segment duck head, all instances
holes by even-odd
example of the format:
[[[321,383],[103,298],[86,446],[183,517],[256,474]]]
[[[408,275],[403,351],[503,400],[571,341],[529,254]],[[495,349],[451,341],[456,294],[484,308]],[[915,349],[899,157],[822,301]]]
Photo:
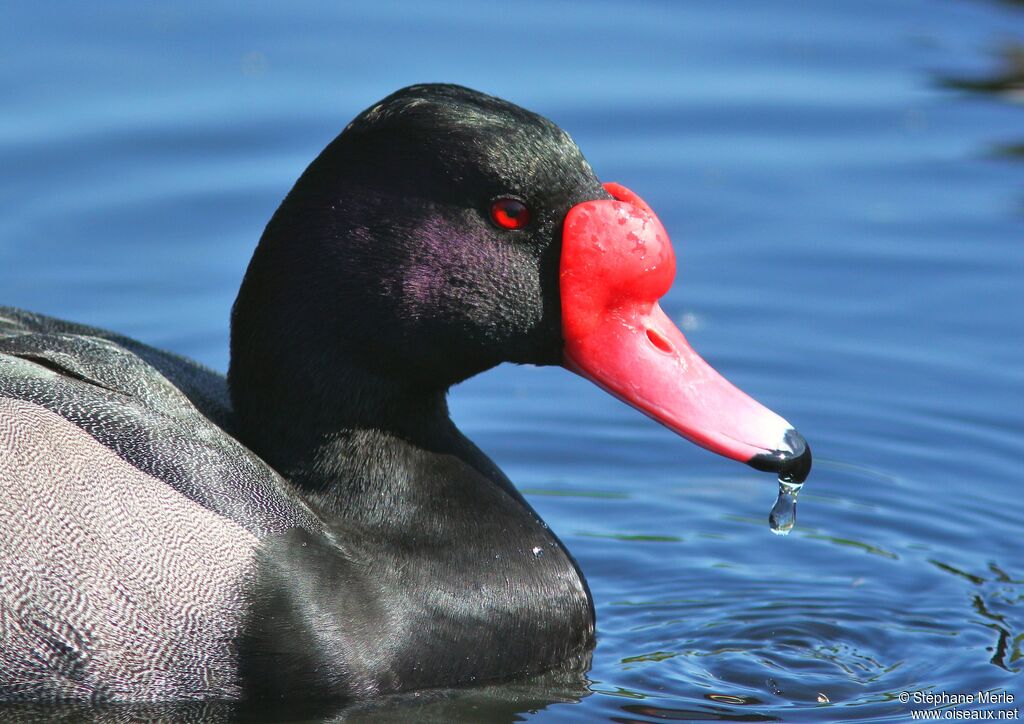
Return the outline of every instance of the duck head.
[[[269,432],[266,417],[284,414],[283,397],[291,400],[293,414],[320,418],[320,428],[357,419],[409,416],[414,399],[442,399],[449,386],[504,361],[567,367],[700,446],[735,460],[802,480],[810,470],[811,450],[790,424],[734,387],[699,357],[658,303],[674,281],[675,259],[668,235],[651,207],[623,186],[601,183],[570,137],[549,120],[500,99],[454,85],[416,85],[398,91],[360,114],[309,166],[270,222],[249,268],[233,313],[231,390],[246,439],[262,454],[280,444],[281,431]]]

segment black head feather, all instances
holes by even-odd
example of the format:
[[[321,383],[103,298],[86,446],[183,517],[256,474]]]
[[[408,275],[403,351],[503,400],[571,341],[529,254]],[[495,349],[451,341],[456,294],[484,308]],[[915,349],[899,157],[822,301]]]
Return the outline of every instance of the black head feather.
[[[289,407],[309,411],[318,427],[334,423],[325,418],[385,414],[390,393],[405,388],[442,393],[452,384],[504,361],[550,365],[561,360],[560,308],[557,282],[562,219],[574,203],[607,195],[569,135],[544,118],[498,98],[455,85],[417,85],[400,90],[360,114],[308,167],[269,223],[248,270],[233,312],[231,382],[233,400],[248,441],[259,451],[265,448],[259,432]],[[496,227],[488,218],[491,200],[504,196],[520,198],[532,212],[529,226],[513,231]],[[299,423],[290,411],[289,426]]]

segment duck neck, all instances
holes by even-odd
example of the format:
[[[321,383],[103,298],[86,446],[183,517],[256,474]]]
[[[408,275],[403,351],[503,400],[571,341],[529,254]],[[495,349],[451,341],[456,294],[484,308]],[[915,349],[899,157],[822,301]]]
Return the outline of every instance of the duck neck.
[[[410,505],[421,505],[439,491],[424,475],[439,460],[455,461],[500,487],[511,487],[499,470],[456,428],[449,415],[444,387],[406,384],[354,365],[332,370],[330,388],[266,379],[237,388],[238,366],[231,371],[240,438],[302,492],[304,498],[329,521],[374,528],[394,525],[394,512]],[[256,399],[246,396],[244,388],[260,390]]]
[[[444,390],[425,391],[383,384],[379,377],[366,373],[361,380],[349,374],[344,396],[291,399],[289,409],[304,411],[302,421],[282,414],[265,416],[254,448],[301,490],[332,532],[333,544],[298,534],[264,548],[259,600],[270,601],[268,611],[295,610],[304,613],[283,627],[258,631],[255,639],[272,651],[296,645],[299,672],[321,662],[362,672],[355,679],[360,690],[373,692],[488,681],[535,673],[559,666],[585,667],[594,632],[593,604],[583,576],[563,545],[494,464],[456,428],[449,418]],[[318,621],[319,611],[337,609],[343,619],[356,621],[386,645],[360,652],[306,631],[304,621]],[[256,669],[252,676],[258,687],[281,687],[281,676]],[[282,621],[260,610],[254,621]],[[287,679],[287,687],[303,687],[309,682]],[[336,544],[345,550],[340,557],[331,552]]]
[[[355,522],[367,522],[384,501],[393,502],[416,493],[416,482],[405,468],[407,451],[446,452],[454,449],[460,435],[449,417],[445,394],[443,390],[403,388],[371,374],[348,371],[341,377],[345,380],[344,389],[291,397],[288,408],[302,411],[302,416],[277,414],[268,428],[264,421],[260,442],[255,449],[329,518],[340,516]]]
[[[449,415],[445,386],[403,382],[353,364],[332,371],[330,388],[302,383],[302,374],[284,383],[273,377],[254,377],[245,365],[232,364],[231,382],[240,439],[289,480],[328,523],[363,532],[375,539],[399,541],[452,538],[452,545],[471,547],[482,541],[464,538],[465,529],[491,522],[497,527],[494,535],[481,542],[498,554],[500,546],[522,547],[522,542],[502,533],[513,518],[564,552],[562,545],[499,468],[456,428]],[[247,395],[246,390],[259,390],[257,395]]]

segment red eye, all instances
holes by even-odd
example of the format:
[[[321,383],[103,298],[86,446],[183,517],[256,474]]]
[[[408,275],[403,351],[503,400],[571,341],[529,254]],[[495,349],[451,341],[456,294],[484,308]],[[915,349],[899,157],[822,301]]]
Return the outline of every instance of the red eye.
[[[527,225],[530,220],[530,214],[528,209],[522,201],[512,198],[501,198],[494,201],[490,208],[491,219],[498,227],[511,230],[520,229]]]

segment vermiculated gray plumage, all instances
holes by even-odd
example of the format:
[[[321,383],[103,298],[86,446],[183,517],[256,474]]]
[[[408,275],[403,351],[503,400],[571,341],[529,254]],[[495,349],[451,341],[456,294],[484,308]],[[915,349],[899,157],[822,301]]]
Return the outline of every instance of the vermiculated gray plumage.
[[[224,699],[238,696],[236,640],[244,613],[242,593],[259,538],[297,527],[319,532],[322,526],[276,474],[199,411],[183,391],[189,391],[213,418],[229,419],[223,378],[188,361],[114,335],[7,308],[0,310],[0,701],[86,701]]]

